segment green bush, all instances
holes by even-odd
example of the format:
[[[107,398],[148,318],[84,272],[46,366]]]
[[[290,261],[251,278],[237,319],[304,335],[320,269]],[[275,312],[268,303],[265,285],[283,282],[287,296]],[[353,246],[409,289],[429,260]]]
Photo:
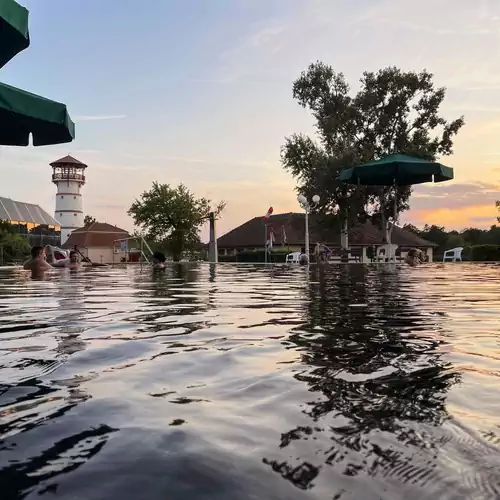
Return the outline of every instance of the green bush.
[[[0,265],[8,264],[26,259],[29,255],[30,251],[30,246],[26,238],[20,235],[4,232],[0,232]]]
[[[500,245],[476,245],[471,247],[471,260],[476,261],[500,261]]]

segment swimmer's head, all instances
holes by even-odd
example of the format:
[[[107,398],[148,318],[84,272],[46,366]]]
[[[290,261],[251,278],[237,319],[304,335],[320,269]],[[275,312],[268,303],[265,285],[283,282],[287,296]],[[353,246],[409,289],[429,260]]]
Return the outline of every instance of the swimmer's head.
[[[76,251],[72,250],[71,252],[70,250],[69,256],[70,262],[74,263],[78,262],[78,253]]]
[[[161,252],[154,252],[152,256],[153,263],[157,264],[158,263],[163,263],[167,260],[166,259],[165,255]]]
[[[43,257],[44,259],[45,255],[43,247],[39,246],[35,246],[31,248],[31,255],[32,259],[37,259]]]

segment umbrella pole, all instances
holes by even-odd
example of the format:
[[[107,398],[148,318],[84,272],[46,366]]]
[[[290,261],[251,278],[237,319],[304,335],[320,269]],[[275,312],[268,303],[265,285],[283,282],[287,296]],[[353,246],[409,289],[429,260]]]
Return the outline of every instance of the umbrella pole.
[[[389,229],[389,245],[390,257],[392,257],[392,231],[397,220],[397,187],[396,180],[394,180],[394,193],[393,218],[392,225]],[[395,256],[394,254],[394,261],[396,261]]]

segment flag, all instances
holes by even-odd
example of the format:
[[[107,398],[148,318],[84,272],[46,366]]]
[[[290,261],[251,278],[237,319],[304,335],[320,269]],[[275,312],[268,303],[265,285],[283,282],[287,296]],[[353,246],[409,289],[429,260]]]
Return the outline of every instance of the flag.
[[[268,210],[265,216],[263,217],[264,221],[267,221],[272,214],[273,212],[273,207],[271,206]]]
[[[285,226],[282,226],[282,243],[284,246],[287,242],[287,238],[285,230]]]
[[[269,227],[268,244],[268,248],[272,250],[273,246],[275,240],[274,231],[272,227],[272,226]]]

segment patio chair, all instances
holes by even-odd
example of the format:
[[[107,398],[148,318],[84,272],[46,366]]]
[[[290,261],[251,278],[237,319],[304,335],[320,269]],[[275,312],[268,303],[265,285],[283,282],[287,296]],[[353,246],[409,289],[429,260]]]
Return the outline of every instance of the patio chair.
[[[448,262],[446,261],[454,262],[458,262],[456,261],[462,262],[462,257],[463,247],[458,247],[448,250],[446,250],[443,255],[443,262]]]
[[[396,261],[396,250],[398,249],[398,245],[394,244],[388,245],[390,244],[384,244],[377,248],[376,258],[376,262],[386,262]]]
[[[300,259],[301,252],[295,252],[288,254],[286,257],[286,263],[291,263],[298,264]]]

